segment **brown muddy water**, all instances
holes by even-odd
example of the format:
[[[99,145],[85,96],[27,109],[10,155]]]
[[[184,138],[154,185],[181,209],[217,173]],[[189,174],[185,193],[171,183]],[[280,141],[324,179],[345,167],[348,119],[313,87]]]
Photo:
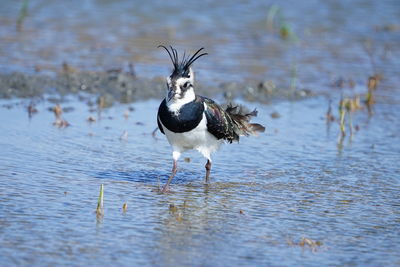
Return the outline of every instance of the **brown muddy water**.
[[[71,265],[238,266],[322,266],[396,266],[400,264],[400,121],[400,62],[400,5],[398,1],[239,1],[235,4],[225,1],[149,1],[145,4],[133,1],[6,1],[0,6],[0,220],[0,261],[3,266],[50,265]],[[160,44],[172,44],[180,50],[192,51],[204,45],[209,54],[194,65],[200,93],[223,103],[232,100],[259,111],[256,121],[266,125],[267,132],[256,138],[242,138],[239,144],[226,145],[215,155],[210,187],[203,185],[205,160],[196,152],[184,153],[170,194],[158,194],[157,189],[167,180],[171,167],[171,152],[165,137],[159,133],[151,135],[156,126],[156,111],[165,91],[163,78],[171,69],[165,51],[155,48]],[[346,115],[346,137],[340,139],[339,106],[341,95],[346,99],[359,95],[362,108],[351,112],[353,135]],[[372,74],[379,78],[370,112],[366,107],[367,81]],[[95,213],[101,183],[104,185],[104,217],[97,217]],[[54,107],[58,102],[63,109],[62,117],[69,125],[59,120],[55,126]],[[334,119],[328,124],[326,116],[330,102]]]

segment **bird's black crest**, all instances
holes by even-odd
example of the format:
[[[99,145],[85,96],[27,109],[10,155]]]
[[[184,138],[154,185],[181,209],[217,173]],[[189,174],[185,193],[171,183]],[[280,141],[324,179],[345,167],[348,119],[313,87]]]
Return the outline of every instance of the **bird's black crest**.
[[[184,53],[181,61],[180,62],[176,48],[175,50],[171,45],[169,50],[165,45],[161,45],[157,46],[160,48],[164,48],[167,52],[172,62],[174,67],[173,72],[171,76],[189,77],[189,69],[192,64],[199,58],[203,56],[208,54],[209,53],[204,53],[198,54],[205,48],[201,48],[195,52],[192,56],[188,55],[186,57],[186,53]]]

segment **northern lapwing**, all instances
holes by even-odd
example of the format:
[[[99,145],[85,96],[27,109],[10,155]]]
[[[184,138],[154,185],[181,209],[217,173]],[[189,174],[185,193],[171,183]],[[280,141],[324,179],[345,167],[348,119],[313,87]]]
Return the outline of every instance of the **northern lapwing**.
[[[212,100],[202,96],[196,95],[194,91],[194,74],[191,67],[194,62],[201,57],[207,55],[207,53],[201,53],[204,48],[199,49],[191,56],[184,54],[181,60],[179,60],[177,50],[170,46],[170,48],[160,45],[159,47],[164,48],[167,52],[173,64],[173,71],[167,78],[167,93],[165,98],[160,104],[157,117],[158,126],[161,132],[166,135],[168,141],[172,147],[173,166],[171,175],[161,192],[168,192],[170,183],[177,171],[177,161],[183,152],[189,150],[194,149],[200,152],[207,160],[205,182],[209,184],[209,179],[212,161],[211,154],[218,150],[219,146],[225,141],[231,143],[234,141],[239,141],[239,136],[257,135],[257,132],[265,132],[265,127],[259,124],[254,123],[250,123],[250,119],[258,114],[256,110],[249,113],[244,113],[241,107],[229,105],[225,110]]]

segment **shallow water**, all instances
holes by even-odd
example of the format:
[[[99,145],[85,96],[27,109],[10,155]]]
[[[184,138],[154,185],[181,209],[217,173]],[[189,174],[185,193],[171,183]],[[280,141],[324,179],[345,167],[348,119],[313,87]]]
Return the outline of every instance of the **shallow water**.
[[[367,77],[377,73],[384,76],[378,88],[372,117],[365,109],[355,113],[353,119],[358,129],[352,139],[348,136],[340,144],[338,124],[334,121],[328,128],[325,117],[329,101],[322,96],[298,102],[286,101],[269,105],[244,103],[250,107],[257,106],[259,113],[257,121],[267,126],[267,132],[256,138],[244,138],[237,144],[225,146],[215,155],[210,187],[203,184],[205,160],[195,152],[184,154],[179,164],[178,176],[172,181],[172,194],[159,195],[156,190],[166,181],[172,165],[170,148],[164,136],[158,133],[155,139],[151,134],[156,126],[155,116],[159,100],[133,103],[134,109],[126,120],[123,115],[130,106],[118,104],[99,113],[91,111],[85,100],[95,101],[95,96],[69,96],[61,100],[63,108],[72,108],[62,116],[72,125],[62,130],[52,125],[55,116],[49,111],[58,95],[32,99],[39,112],[30,118],[26,111],[30,100],[0,100],[0,262],[4,265],[137,265],[141,264],[166,266],[187,265],[223,266],[234,265],[320,266],[320,265],[400,266],[400,167],[399,112],[400,54],[399,0],[372,1],[319,0],[311,1],[242,1],[232,4],[227,2],[147,1],[145,5],[131,1],[66,1],[62,4],[46,0],[28,2],[28,13],[19,32],[16,26],[22,2],[5,0],[0,6],[0,70],[2,74],[16,72],[53,75],[61,70],[64,61],[75,71],[102,71],[121,68],[127,71],[131,62],[138,77],[166,76],[171,66],[164,50],[155,48],[160,44],[172,44],[180,50],[192,51],[204,46],[210,55],[195,63],[196,78],[202,85],[214,85],[226,82],[256,83],[269,80],[279,88],[308,89],[331,96],[335,118],[339,95],[365,94]],[[268,28],[267,17],[273,3],[281,10],[280,16],[294,33],[287,41],[281,37],[277,20],[273,30]],[[96,219],[95,209],[101,183],[104,187],[105,216]],[[22,97],[30,96],[30,82],[26,81],[27,93],[20,88]],[[272,120],[271,112],[278,112],[282,117]],[[97,122],[86,122],[91,115]],[[122,208],[125,202],[129,207],[125,213]],[[311,247],[304,242],[315,241]]]
[[[126,120],[123,115],[128,106],[122,104],[103,111],[100,120],[90,124],[85,119],[90,115],[98,119],[99,114],[91,112],[84,102],[71,98],[63,102],[63,107],[73,107],[72,111],[62,114],[71,126],[61,130],[53,125],[54,115],[47,109],[54,105],[42,100],[36,106],[39,112],[29,119],[26,110],[28,102],[17,100],[2,100],[0,111],[0,256],[3,265],[61,265],[108,264],[129,265],[148,264],[165,266],[188,265],[222,266],[231,265],[303,265],[312,266],[329,265],[398,265],[400,261],[399,234],[400,230],[399,167],[400,151],[398,98],[388,98],[382,91],[371,118],[365,110],[356,113],[353,119],[359,127],[351,142],[347,136],[341,148],[337,145],[339,128],[334,122],[328,130],[324,116],[328,102],[324,97],[298,102],[284,102],[273,105],[246,104],[250,107],[256,105],[259,111],[257,121],[267,126],[267,132],[256,138],[243,138],[239,144],[225,145],[214,157],[211,186],[206,187],[203,183],[205,161],[196,152],[184,154],[190,161],[181,160],[177,177],[172,182],[172,193],[161,195],[155,191],[167,179],[171,166],[170,148],[165,138],[159,132],[154,139],[151,134],[156,126],[155,116],[159,101],[152,100],[133,104],[134,109]],[[104,184],[105,216],[97,220],[95,212],[100,184]],[[317,247],[299,246],[302,237],[321,243]],[[268,115],[276,110],[282,116],[274,120]],[[122,207],[126,202],[129,210],[123,212]],[[168,208],[173,203],[178,210]]]

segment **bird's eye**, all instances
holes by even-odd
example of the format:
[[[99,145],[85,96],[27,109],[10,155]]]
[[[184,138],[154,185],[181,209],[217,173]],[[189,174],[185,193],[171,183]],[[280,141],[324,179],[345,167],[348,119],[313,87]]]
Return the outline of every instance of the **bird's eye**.
[[[184,89],[186,89],[190,87],[190,82],[185,82],[183,86]]]

